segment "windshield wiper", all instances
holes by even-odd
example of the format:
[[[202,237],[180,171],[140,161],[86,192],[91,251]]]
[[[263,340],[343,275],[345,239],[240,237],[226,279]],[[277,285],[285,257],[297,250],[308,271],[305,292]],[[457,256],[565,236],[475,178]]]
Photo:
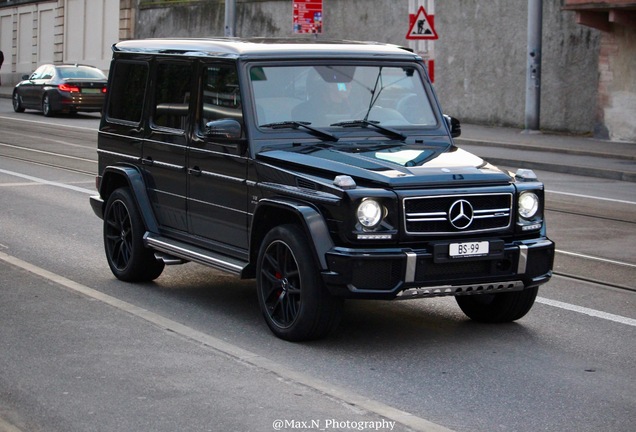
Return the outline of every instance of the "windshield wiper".
[[[377,129],[386,135],[390,137],[396,138],[402,140],[402,141],[406,140],[407,136],[396,130],[379,124],[375,121],[371,121],[363,119],[358,120],[354,120],[339,122],[330,125],[330,126],[353,127],[362,127],[371,126]]]
[[[314,127],[310,126],[311,122],[301,121],[284,121],[282,122],[277,122],[260,125],[260,127],[270,128],[275,129],[294,129],[303,128],[307,130],[314,135],[327,140],[335,142],[338,141],[338,137],[330,133]]]

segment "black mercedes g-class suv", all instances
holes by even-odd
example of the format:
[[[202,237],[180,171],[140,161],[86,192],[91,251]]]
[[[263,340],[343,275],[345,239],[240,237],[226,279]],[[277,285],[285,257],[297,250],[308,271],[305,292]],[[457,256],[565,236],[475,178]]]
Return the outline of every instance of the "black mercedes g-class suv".
[[[256,280],[258,299],[266,323],[279,338],[296,341],[322,337],[338,324],[344,298],[399,299],[452,295],[467,316],[481,322],[507,322],[523,317],[533,305],[539,285],[550,280],[555,244],[547,238],[544,217],[544,188],[531,171],[506,172],[455,146],[452,137],[460,134],[460,122],[443,115],[421,58],[406,49],[386,44],[308,40],[226,39],[156,39],[125,41],[114,45],[105,106],[98,137],[99,170],[96,183],[99,195],[90,198],[93,210],[103,221],[103,237],[107,261],[116,278],[126,281],[149,281],[158,277],[166,265],[192,261]]]

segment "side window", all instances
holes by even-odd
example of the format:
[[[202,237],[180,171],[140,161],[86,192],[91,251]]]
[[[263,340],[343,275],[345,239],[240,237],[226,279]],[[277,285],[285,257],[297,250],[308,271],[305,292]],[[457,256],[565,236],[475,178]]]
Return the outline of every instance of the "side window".
[[[34,71],[29,78],[30,80],[34,80],[41,79],[42,76],[45,70],[46,66],[41,66]]]
[[[233,119],[242,123],[243,117],[241,100],[238,79],[238,75],[235,66],[231,65],[208,65],[204,69],[201,103],[201,114],[199,118],[201,119],[200,130],[205,130],[206,123],[216,120],[225,119]]]
[[[145,63],[120,61],[115,63],[114,69],[108,92],[109,94],[109,102],[107,114],[109,118],[122,120],[137,123],[141,121],[144,103],[144,97],[148,73],[148,65]]]
[[[179,62],[162,62],[157,64],[156,75],[156,80],[154,100],[154,112],[152,118],[153,125],[175,129],[185,129],[186,120],[188,116],[188,111],[190,98],[190,94],[192,67],[191,63]]]
[[[54,68],[50,66],[48,67],[46,67],[42,74],[42,76],[38,79],[50,79],[53,77],[54,73]]]

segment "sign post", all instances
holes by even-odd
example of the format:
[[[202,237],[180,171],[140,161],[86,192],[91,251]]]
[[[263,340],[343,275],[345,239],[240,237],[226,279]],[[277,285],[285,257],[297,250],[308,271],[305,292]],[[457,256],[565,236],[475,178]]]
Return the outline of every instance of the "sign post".
[[[323,25],[323,0],[293,0],[293,33],[298,34],[321,34]]]
[[[426,64],[431,82],[434,82],[435,73],[434,64],[434,40],[438,40],[438,35],[435,29],[434,20],[434,0],[409,0],[409,11],[413,11],[409,16],[409,24],[407,33],[405,37],[408,41],[408,46],[423,58]]]

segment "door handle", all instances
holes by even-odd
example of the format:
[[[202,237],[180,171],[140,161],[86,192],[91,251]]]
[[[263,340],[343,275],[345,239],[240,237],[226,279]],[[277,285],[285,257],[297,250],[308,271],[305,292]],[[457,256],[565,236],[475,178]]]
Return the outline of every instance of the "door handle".
[[[188,174],[190,174],[199,177],[197,176],[201,176],[202,172],[200,168],[198,166],[194,166],[196,167],[188,168]]]
[[[141,161],[142,165],[152,166],[154,163],[153,159],[150,157],[145,157],[147,158],[141,158],[143,159]]]

